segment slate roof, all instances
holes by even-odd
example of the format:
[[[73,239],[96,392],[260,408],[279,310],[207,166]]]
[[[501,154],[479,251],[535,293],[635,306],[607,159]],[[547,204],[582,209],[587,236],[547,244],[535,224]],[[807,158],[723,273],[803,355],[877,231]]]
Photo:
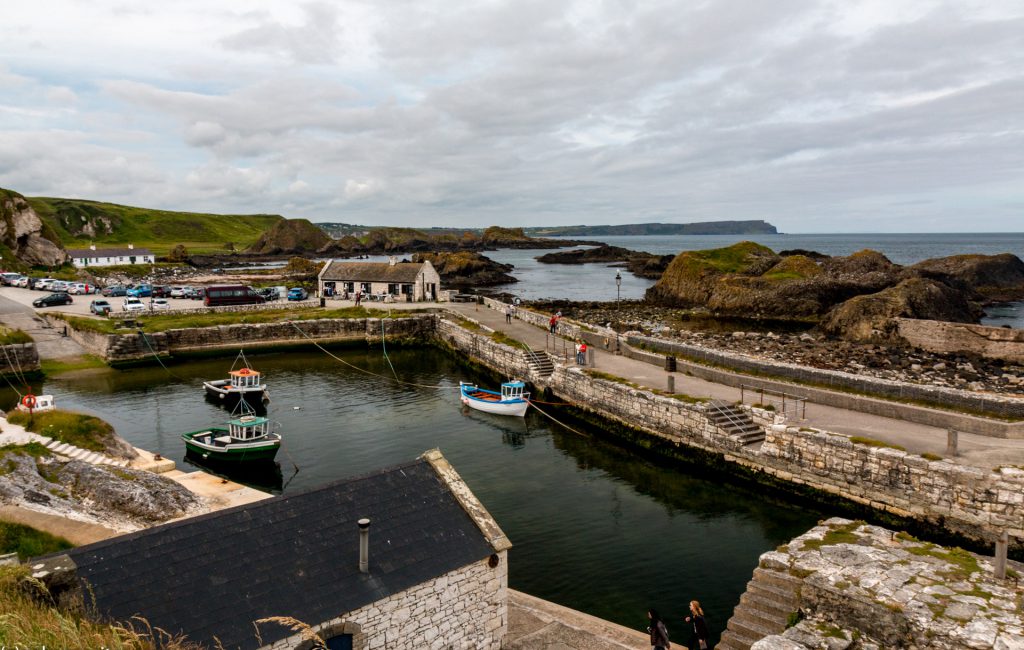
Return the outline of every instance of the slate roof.
[[[151,250],[144,248],[136,248],[132,249],[124,248],[98,248],[94,250],[87,248],[85,249],[67,249],[67,253],[71,258],[120,257],[152,255]]]
[[[94,596],[98,611],[123,622],[139,613],[151,624],[172,633],[185,633],[192,642],[209,643],[216,636],[226,649],[258,647],[252,621],[263,617],[292,616],[313,626],[491,555],[494,549],[428,461],[423,459],[292,495],[281,496],[137,532],[68,551],[78,568],[78,577]],[[358,518],[370,517],[369,574],[358,572]],[[261,624],[260,629],[264,645],[294,634],[277,624]]]
[[[332,260],[321,273],[321,280],[334,281],[406,283],[415,282],[417,276],[423,267],[423,263],[397,263],[393,265],[388,263],[360,262],[345,262]]]

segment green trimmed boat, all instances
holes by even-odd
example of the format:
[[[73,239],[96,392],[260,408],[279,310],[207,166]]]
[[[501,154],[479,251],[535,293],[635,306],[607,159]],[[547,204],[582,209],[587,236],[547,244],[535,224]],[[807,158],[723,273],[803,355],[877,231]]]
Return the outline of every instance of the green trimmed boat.
[[[230,463],[251,463],[272,461],[281,445],[281,435],[272,430],[274,424],[267,418],[253,414],[243,399],[239,405],[245,405],[241,414],[232,413],[232,418],[227,423],[227,427],[212,427],[199,431],[182,434],[188,452],[206,460]]]

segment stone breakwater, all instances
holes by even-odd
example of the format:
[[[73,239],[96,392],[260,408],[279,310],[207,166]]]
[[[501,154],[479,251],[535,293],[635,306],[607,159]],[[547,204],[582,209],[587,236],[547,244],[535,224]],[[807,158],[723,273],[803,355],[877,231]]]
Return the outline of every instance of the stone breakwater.
[[[466,330],[455,320],[440,319],[438,331],[444,341],[471,360],[487,365],[504,374],[523,377],[581,409],[626,426],[614,433],[632,444],[665,456],[693,463],[693,449],[702,450],[761,479],[801,492],[825,493],[889,515],[918,521],[986,543],[1005,530],[1014,538],[1024,538],[1024,469],[1004,466],[993,472],[956,464],[946,460],[930,460],[903,451],[854,442],[848,437],[819,430],[786,426],[775,421],[775,414],[744,405],[740,406],[767,432],[763,444],[747,446],[721,429],[710,416],[708,403],[664,395],[632,385],[595,376],[579,368],[555,362],[554,374],[544,378],[531,370],[524,351],[492,341],[487,336]]]
[[[751,647],[755,650],[862,650],[888,648],[910,648],[942,650],[987,649],[1010,650],[1024,648],[1024,618],[1020,606],[1024,591],[1018,580],[994,579],[990,560],[961,550],[942,547],[876,526],[835,518],[822,523],[776,551],[764,553],[718,647],[728,650]]]

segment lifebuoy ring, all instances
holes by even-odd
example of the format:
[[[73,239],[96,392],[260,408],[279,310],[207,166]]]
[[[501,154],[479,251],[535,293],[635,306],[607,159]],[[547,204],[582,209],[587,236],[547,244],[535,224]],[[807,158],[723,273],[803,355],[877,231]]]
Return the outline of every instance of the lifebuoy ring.
[[[26,394],[22,399],[22,403],[26,408],[30,409],[34,409],[37,403],[36,397],[31,394]]]

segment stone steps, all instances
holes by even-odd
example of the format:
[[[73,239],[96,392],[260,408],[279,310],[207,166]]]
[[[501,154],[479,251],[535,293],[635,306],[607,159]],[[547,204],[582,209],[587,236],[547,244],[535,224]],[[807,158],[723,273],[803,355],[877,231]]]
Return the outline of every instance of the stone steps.
[[[542,377],[549,377],[554,371],[554,366],[549,356],[545,350],[540,350],[532,349],[525,352],[526,360],[532,371]]]
[[[747,411],[733,404],[722,401],[714,401],[709,404],[707,411],[708,418],[721,430],[744,445],[759,443],[765,439],[765,430],[753,420]]]
[[[121,467],[128,467],[129,461],[125,459],[114,459],[98,452],[82,449],[64,442],[59,441],[46,437],[42,437],[44,446],[56,453],[66,457],[72,460],[80,460],[87,463],[95,465],[107,465]]]
[[[767,636],[781,633],[785,630],[790,615],[799,608],[799,588],[802,583],[799,578],[779,571],[759,567],[754,570],[753,575],[732,616],[728,622],[717,648],[724,650],[747,650],[759,640]]]

